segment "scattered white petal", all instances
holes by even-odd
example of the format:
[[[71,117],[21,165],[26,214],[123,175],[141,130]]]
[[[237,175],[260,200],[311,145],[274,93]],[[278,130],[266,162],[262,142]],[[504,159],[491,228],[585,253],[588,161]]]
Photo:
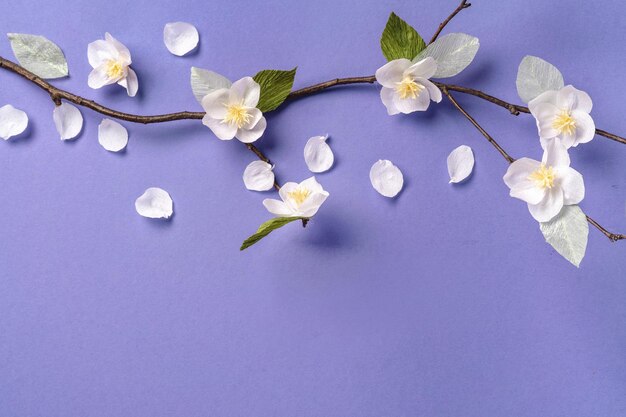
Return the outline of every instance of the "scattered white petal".
[[[250,163],[244,171],[243,180],[245,185],[248,190],[259,191],[266,191],[272,188],[275,180],[275,176],[272,170],[273,168],[270,164],[263,161],[258,160]]]
[[[370,172],[370,180],[375,190],[385,197],[394,197],[402,190],[403,184],[403,174],[390,160],[380,160],[372,165]]]
[[[83,125],[83,118],[79,109],[74,105],[67,103],[63,103],[59,106],[56,106],[53,111],[53,119],[57,130],[60,135],[61,140],[66,140],[74,138],[81,132]]]
[[[107,150],[113,152],[118,152],[122,150],[127,146],[128,140],[128,131],[120,124],[110,119],[104,119],[100,124],[98,128],[98,142]]]
[[[182,56],[195,49],[199,41],[199,35],[197,29],[191,24],[183,22],[172,22],[165,25],[163,34],[164,42],[168,50],[173,54],[178,56]]]
[[[304,156],[306,164],[310,171],[314,173],[319,173],[324,172],[330,169],[334,162],[334,155],[330,147],[326,142],[328,135],[320,136],[311,137],[307,142],[304,149]]]
[[[17,109],[10,105],[6,105],[0,108],[0,137],[5,140],[24,132],[28,125],[28,116],[24,111]]]
[[[453,150],[449,155],[447,159],[448,172],[450,177],[450,183],[458,183],[466,179],[472,172],[474,165],[474,156],[471,148],[465,145],[461,145]]]
[[[137,213],[144,217],[157,219],[159,218],[168,219],[173,213],[173,203],[169,194],[163,189],[155,187],[150,187],[135,201],[135,206]]]

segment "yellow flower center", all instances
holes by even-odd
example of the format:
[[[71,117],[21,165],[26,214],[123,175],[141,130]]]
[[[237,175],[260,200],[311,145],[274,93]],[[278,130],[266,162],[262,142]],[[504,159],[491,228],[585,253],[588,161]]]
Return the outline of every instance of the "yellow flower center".
[[[534,181],[537,187],[544,188],[551,188],[554,186],[555,176],[554,171],[552,166],[545,167],[547,166],[542,163],[540,167],[527,178]]]
[[[248,111],[246,107],[241,104],[226,104],[227,112],[225,118],[223,119],[223,123],[235,125],[240,128],[249,122],[252,116]]]
[[[415,99],[420,93],[424,88],[424,86],[418,83],[410,77],[408,76],[403,78],[403,80],[396,85],[395,90],[399,95],[401,99],[406,99],[408,98]]]
[[[288,196],[295,202],[297,206],[300,206],[308,197],[311,193],[309,189],[297,187],[294,191],[288,193]]]
[[[560,134],[573,135],[576,130],[576,121],[571,116],[569,112],[563,109],[555,118],[552,124],[552,127],[557,130]]]
[[[124,67],[119,61],[113,60],[109,60],[106,65],[106,73],[109,78],[119,78],[123,76],[124,74]]]

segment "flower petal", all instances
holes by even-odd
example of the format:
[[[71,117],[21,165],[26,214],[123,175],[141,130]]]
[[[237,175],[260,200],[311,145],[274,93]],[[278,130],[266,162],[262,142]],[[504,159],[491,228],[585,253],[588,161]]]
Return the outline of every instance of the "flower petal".
[[[536,109],[538,105],[544,103],[548,103],[556,106],[557,91],[553,90],[549,90],[542,93],[538,96],[528,102],[528,106],[530,111],[532,115],[538,114]]]
[[[135,206],[137,213],[144,217],[158,219],[156,218],[168,219],[173,213],[173,203],[171,197],[165,190],[155,187],[150,187],[135,201]]]
[[[120,78],[112,78],[108,76],[107,72],[107,68],[106,64],[102,64],[102,65],[98,67],[93,69],[90,73],[88,77],[88,86],[94,89],[98,89],[106,85],[112,84],[118,81]]]
[[[390,88],[394,88],[396,85],[396,83],[401,81],[403,77],[404,71],[408,69],[411,65],[411,61],[407,59],[402,58],[391,61],[381,67],[376,71],[375,76],[378,83],[385,87]]]
[[[243,105],[247,107],[256,107],[258,103],[260,95],[260,85],[251,77],[245,77],[233,83],[230,90],[231,92],[231,102],[239,102],[243,99]]]
[[[184,22],[171,22],[173,23],[168,23],[164,26],[163,37],[165,45],[171,53],[177,56],[182,56],[190,52],[195,49],[199,41],[199,35],[197,29],[191,24]]]
[[[90,65],[94,68],[98,67],[110,60],[117,58],[118,53],[114,46],[110,43],[104,40],[97,40],[88,44],[88,60]]]
[[[259,139],[263,134],[266,128],[267,124],[265,117],[261,117],[253,128],[249,129],[238,129],[236,133],[237,139],[244,143],[251,143]]]
[[[541,163],[538,161],[528,158],[520,158],[509,165],[506,173],[503,178],[504,181],[507,186],[512,189],[514,187],[518,184],[528,180],[528,177],[536,170],[540,167]]]
[[[308,190],[312,193],[319,193],[324,192],[324,190],[320,183],[316,180],[315,176],[312,176],[305,180],[300,183],[299,186],[304,188]]]
[[[431,100],[437,103],[439,103],[442,99],[442,94],[440,89],[433,83],[429,80],[424,78],[419,78],[415,81],[425,86],[428,91]]]
[[[458,183],[466,179],[472,172],[474,165],[474,156],[471,148],[465,145],[461,145],[453,150],[449,155],[447,159],[448,172],[450,177],[450,183]]]
[[[270,164],[263,161],[258,160],[250,163],[245,169],[243,175],[243,179],[245,186],[248,190],[259,191],[266,191],[271,189],[274,184],[275,176],[272,170],[273,168]]]
[[[284,202],[285,200],[285,202],[290,200],[289,193],[293,192],[296,188],[298,188],[299,184],[294,182],[287,182],[281,186],[279,191],[279,195]]]
[[[295,214],[286,203],[282,201],[274,199],[264,199],[262,203],[266,208],[269,212],[276,216],[281,217],[287,217],[292,216]]]
[[[24,111],[17,109],[8,104],[0,108],[0,138],[7,140],[13,136],[21,134],[28,127],[28,116]]]
[[[203,107],[206,112],[211,118],[223,120],[226,116],[227,112],[227,106],[230,94],[229,88],[222,88],[213,91],[204,96],[201,103]]]
[[[202,123],[210,129],[215,135],[218,139],[223,140],[232,140],[237,132],[237,126],[233,124],[227,123],[223,123],[221,119],[217,119],[213,118],[207,114],[202,118]]]
[[[570,167],[565,168],[563,167],[558,169],[558,174],[560,178],[560,185],[563,191],[563,205],[571,205],[580,203],[584,199],[585,193],[585,189],[583,177],[579,172]]]
[[[118,152],[122,150],[127,146],[128,140],[128,131],[119,123],[110,119],[103,119],[98,128],[98,140],[102,147],[108,151],[114,152]]]
[[[383,196],[392,198],[396,196],[401,190],[403,186],[403,176],[401,171],[389,160],[380,160],[373,164],[370,170],[370,180],[373,188]]]
[[[566,167],[570,167],[570,158],[568,152],[566,148],[562,143],[560,139],[556,138],[553,140],[548,142],[543,154],[542,161],[545,164],[549,166],[558,167],[562,166]]]
[[[527,179],[518,183],[510,189],[510,196],[524,201],[529,204],[537,204],[541,202],[545,197],[546,193],[546,188],[537,187],[535,183],[531,180]]]
[[[553,127],[554,121],[559,112],[559,108],[551,103],[539,103],[534,108],[534,113],[532,113],[536,120],[540,138],[549,139],[558,136],[559,131]]]
[[[60,136],[61,140],[66,140],[74,138],[81,132],[83,125],[83,118],[79,109],[75,106],[64,101],[60,106],[56,106],[53,111],[53,119],[57,130]]]
[[[304,217],[311,217],[315,215],[318,211],[321,206],[328,197],[329,193],[325,191],[314,193],[307,198],[302,204],[299,208],[300,215]]]
[[[117,83],[125,88],[126,88],[128,96],[133,97],[135,96],[138,90],[138,79],[136,74],[134,70],[127,66],[127,75]]]
[[[433,57],[427,57],[411,65],[405,72],[405,75],[410,75],[415,78],[424,78],[428,79],[432,77],[436,73],[437,69],[437,62]]]
[[[129,49],[123,44],[111,35],[110,33],[106,32],[105,35],[105,40],[114,46],[118,54],[118,60],[120,60],[127,66],[132,63]]]
[[[402,99],[399,95],[395,94],[393,97],[393,102],[395,106],[401,113],[405,114],[409,114],[416,111],[424,111],[428,109],[430,102],[430,96],[428,90],[423,90],[414,98],[406,98]]]
[[[330,169],[334,162],[334,155],[330,147],[326,142],[328,135],[324,136],[319,136],[311,137],[307,142],[304,149],[304,156],[305,162],[310,171],[316,173],[324,172]]]
[[[572,110],[571,116],[575,119],[576,123],[576,133],[575,131],[576,138],[572,146],[576,147],[577,145],[582,143],[586,143],[590,141],[594,138],[596,129],[595,124],[593,120],[590,115],[582,110]]]
[[[543,200],[537,204],[528,204],[528,208],[532,216],[539,222],[546,222],[557,216],[563,207],[563,190],[559,187],[553,187],[547,191]]]
[[[381,95],[381,99],[386,108],[389,115],[395,115],[401,113],[396,107],[394,101],[395,92],[393,88],[382,87],[380,95]]]
[[[568,110],[566,111],[580,110],[586,113],[590,113],[592,109],[592,100],[586,92],[577,89],[571,85],[567,85],[557,92],[556,104],[559,108]]]

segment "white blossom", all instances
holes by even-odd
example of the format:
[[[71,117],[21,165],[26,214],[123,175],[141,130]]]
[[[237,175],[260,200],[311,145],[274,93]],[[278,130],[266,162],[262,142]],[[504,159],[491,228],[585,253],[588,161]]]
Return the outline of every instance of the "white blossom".
[[[132,62],[130,52],[126,46],[125,46],[107,32],[104,40],[96,40],[88,45],[88,60],[93,69],[89,75],[88,84],[91,88],[98,89],[106,85],[116,83],[127,89],[128,96],[135,96],[138,90],[138,81],[136,73],[130,66]]]
[[[282,200],[270,199],[264,199],[263,204],[269,212],[279,217],[304,217],[309,218],[316,214],[320,207],[329,195],[316,180],[315,177],[310,177],[299,184],[294,182],[289,182],[280,187],[279,194]]]
[[[389,62],[377,70],[375,75],[378,83],[382,85],[381,94],[382,103],[386,106],[389,115],[394,115],[400,113],[408,114],[417,111],[425,111],[429,106],[431,100],[438,103],[442,98],[441,91],[428,79],[436,73],[437,63],[431,56],[413,64],[409,59],[397,59]]]

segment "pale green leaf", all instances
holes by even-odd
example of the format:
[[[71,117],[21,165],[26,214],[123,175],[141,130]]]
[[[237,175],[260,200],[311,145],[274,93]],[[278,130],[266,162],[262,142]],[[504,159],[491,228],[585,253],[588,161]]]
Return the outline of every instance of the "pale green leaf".
[[[407,23],[392,12],[390,15],[385,28],[382,34],[380,42],[382,52],[388,61],[404,58],[411,60],[427,46],[424,41],[414,28]]]
[[[190,79],[192,91],[198,102],[201,104],[204,97],[211,92],[221,88],[229,88],[233,84],[227,78],[215,72],[192,66]]]
[[[258,228],[257,232],[245,240],[239,250],[243,250],[253,245],[273,231],[284,226],[285,225],[294,221],[299,220],[307,221],[309,219],[302,217],[277,217],[265,222]]]
[[[540,228],[547,242],[560,254],[578,268],[585,254],[588,238],[589,227],[586,216],[578,205],[571,205],[569,206],[564,206],[560,213],[554,218],[548,222],[540,223]]]
[[[445,78],[455,76],[466,68],[473,60],[480,46],[479,39],[473,36],[462,33],[451,33],[437,39],[436,41],[429,45],[414,58],[413,62],[417,62],[427,57],[433,57],[437,62],[437,70],[432,78]]]
[[[48,79],[60,78],[68,75],[68,67],[66,59],[60,48],[55,44],[43,36],[26,34],[10,33],[7,35],[14,53],[20,65],[41,78]]]
[[[564,85],[564,80],[562,74],[555,66],[540,58],[533,56],[525,56],[519,65],[516,83],[518,93],[523,102],[527,103],[541,94],[546,91],[553,90],[560,90]]]
[[[291,91],[293,84],[297,68],[288,71],[280,70],[263,70],[257,73],[253,78],[261,87],[260,93],[260,97],[257,108],[265,113],[273,110],[283,103]]]

